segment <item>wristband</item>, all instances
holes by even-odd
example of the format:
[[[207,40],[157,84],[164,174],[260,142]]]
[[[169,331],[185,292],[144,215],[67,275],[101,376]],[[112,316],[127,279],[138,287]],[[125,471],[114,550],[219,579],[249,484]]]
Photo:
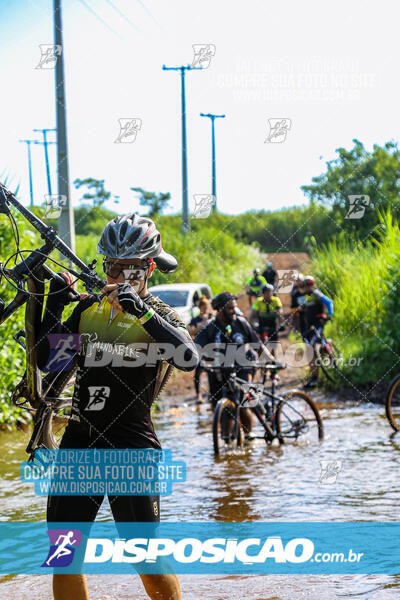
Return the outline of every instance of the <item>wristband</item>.
[[[152,308],[149,308],[149,309],[143,316],[138,319],[141,324],[143,324],[152,318],[155,312]]]

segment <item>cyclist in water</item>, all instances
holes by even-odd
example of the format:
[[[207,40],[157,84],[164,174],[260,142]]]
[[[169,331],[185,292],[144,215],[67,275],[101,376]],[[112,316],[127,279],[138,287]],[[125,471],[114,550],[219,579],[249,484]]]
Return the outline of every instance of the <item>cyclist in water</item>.
[[[216,316],[195,336],[195,342],[200,348],[200,353],[211,360],[217,365],[232,366],[237,367],[237,376],[249,380],[253,371],[251,363],[258,358],[256,350],[262,346],[263,351],[260,358],[273,362],[274,358],[265,346],[261,345],[257,334],[245,318],[237,315],[235,310],[237,297],[226,290],[213,298],[212,305],[216,312]],[[229,373],[222,370],[210,372],[210,392],[213,408],[222,396]],[[252,424],[252,414],[248,408],[241,408],[241,418],[248,440],[251,436]],[[210,356],[214,349],[215,353],[211,358]]]
[[[298,285],[300,289],[292,295],[291,306],[292,315],[298,315],[300,331],[304,341],[307,345],[314,346],[317,339],[316,330],[322,334],[327,317],[331,317],[333,313],[333,301],[319,290],[315,285],[315,278],[309,275],[305,277]],[[308,388],[315,387],[318,383],[318,367],[315,362],[314,353],[310,365],[310,378],[304,386]]]
[[[273,295],[274,291],[273,285],[267,283],[262,290],[262,297],[256,298],[255,302],[253,303],[249,318],[250,322],[253,324],[260,336],[262,341],[274,342],[278,342],[278,330],[282,331],[284,328],[284,320],[282,310],[282,302],[278,297]],[[274,349],[270,351],[274,356]]]
[[[66,334],[78,333],[87,338],[94,337],[103,360],[108,346],[112,347],[107,365],[101,359],[98,366],[93,358],[97,353],[86,354],[87,349],[81,340],[81,348],[76,358],[78,367],[69,422],[59,448],[156,448],[161,448],[151,420],[151,405],[165,384],[174,367],[184,371],[191,371],[197,366],[199,359],[196,348],[183,322],[173,309],[148,292],[147,284],[156,266],[164,272],[176,270],[176,260],[164,251],[161,244],[161,236],[152,220],[133,213],[125,216],[118,216],[106,225],[98,245],[98,252],[104,256],[103,267],[107,280],[100,303],[95,295],[89,295],[80,301],[66,321],[61,321],[64,307],[68,302],[68,286],[63,294],[56,280],[52,281],[49,295],[37,344],[37,360],[39,368],[43,369],[48,359],[49,351],[48,333]],[[93,522],[103,501],[103,496],[48,496],[47,522]],[[159,495],[108,496],[115,522],[159,522]],[[177,600],[181,598],[178,577],[173,574],[141,574],[141,578],[150,599]],[[84,575],[55,574],[52,582],[55,600],[89,600],[86,582]],[[150,352],[153,344],[173,348],[172,356],[150,360]],[[149,354],[145,362],[139,360],[137,367],[129,351],[135,345],[148,349]],[[72,275],[62,274],[68,285],[72,284]],[[91,403],[98,400],[97,406]]]

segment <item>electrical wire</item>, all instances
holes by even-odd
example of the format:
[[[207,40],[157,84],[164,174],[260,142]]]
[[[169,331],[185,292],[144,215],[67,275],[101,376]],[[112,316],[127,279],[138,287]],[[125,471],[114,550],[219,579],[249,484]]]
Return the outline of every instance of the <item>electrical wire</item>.
[[[119,38],[122,39],[118,32],[111,27],[107,22],[102,19],[90,5],[85,2],[85,0],[79,0],[79,2],[85,6],[98,20]]]
[[[110,0],[105,0],[115,11],[137,31],[141,33],[142,32],[126,15]]]

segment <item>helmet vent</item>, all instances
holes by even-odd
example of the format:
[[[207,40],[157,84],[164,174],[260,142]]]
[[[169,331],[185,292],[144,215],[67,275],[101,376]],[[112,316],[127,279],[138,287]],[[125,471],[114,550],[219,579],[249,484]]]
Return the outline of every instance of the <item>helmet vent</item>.
[[[128,225],[129,224],[125,221],[121,227],[120,232],[120,236],[119,236],[121,241],[125,236]]]
[[[127,241],[127,242],[129,245],[133,245],[137,240],[139,236],[141,233],[140,229],[137,229],[131,234]]]
[[[109,239],[111,244],[115,244],[116,242],[116,238],[114,230],[111,227],[109,230]]]

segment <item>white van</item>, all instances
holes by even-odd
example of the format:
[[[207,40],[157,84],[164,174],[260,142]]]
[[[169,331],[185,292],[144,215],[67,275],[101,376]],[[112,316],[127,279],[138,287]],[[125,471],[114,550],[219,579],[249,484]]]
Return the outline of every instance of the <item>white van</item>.
[[[167,284],[159,285],[148,288],[148,291],[155,296],[159,297],[163,301],[174,309],[179,314],[187,326],[190,323],[191,319],[199,314],[198,302],[201,296],[205,296],[211,301],[212,297],[212,293],[209,285],[202,283],[179,283],[175,284]]]

